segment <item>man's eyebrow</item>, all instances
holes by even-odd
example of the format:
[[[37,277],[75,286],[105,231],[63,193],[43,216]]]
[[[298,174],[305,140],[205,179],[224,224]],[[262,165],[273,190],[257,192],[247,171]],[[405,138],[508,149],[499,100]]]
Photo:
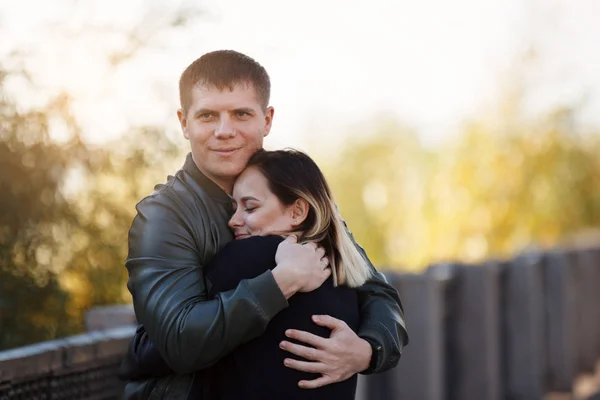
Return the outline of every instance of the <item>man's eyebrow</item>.
[[[208,113],[210,114],[214,113],[214,110],[211,110],[206,108],[202,108],[198,110],[193,114],[196,115],[200,115]]]
[[[249,107],[242,107],[234,109],[233,112],[244,112],[252,114],[256,113],[255,112],[255,110],[253,108]]]

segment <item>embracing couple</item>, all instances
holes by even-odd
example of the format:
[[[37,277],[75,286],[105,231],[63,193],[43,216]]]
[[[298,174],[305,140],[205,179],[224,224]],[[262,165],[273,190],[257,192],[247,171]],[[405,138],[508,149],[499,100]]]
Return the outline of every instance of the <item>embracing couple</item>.
[[[270,133],[275,109],[269,105],[270,79],[264,68],[249,56],[233,51],[215,51],[202,56],[184,70],[179,85],[181,107],[177,114],[185,137],[192,147],[182,168],[137,204],[137,214],[129,231],[128,282],[139,326],[119,373],[127,383],[123,399],[288,399],[354,399],[358,374],[380,373],[396,366],[408,340],[399,294],[372,265],[362,248],[357,245],[342,220],[323,174],[311,158],[295,150],[263,151],[263,139]]]

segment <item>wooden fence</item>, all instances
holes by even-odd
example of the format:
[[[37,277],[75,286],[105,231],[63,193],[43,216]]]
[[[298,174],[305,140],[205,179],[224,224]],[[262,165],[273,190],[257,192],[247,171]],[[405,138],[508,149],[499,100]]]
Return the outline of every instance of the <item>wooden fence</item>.
[[[359,398],[371,400],[413,399],[418,400],[539,400],[552,393],[572,393],[576,378],[581,374],[593,374],[600,359],[600,248],[593,248],[525,254],[509,261],[488,262],[482,265],[445,264],[432,266],[422,274],[388,274],[388,278],[398,289],[404,304],[410,339],[398,367],[382,375],[361,378]]]

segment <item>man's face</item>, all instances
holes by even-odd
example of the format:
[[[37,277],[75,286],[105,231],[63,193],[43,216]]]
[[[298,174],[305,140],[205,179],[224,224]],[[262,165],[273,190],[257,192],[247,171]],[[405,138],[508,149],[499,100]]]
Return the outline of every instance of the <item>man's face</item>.
[[[271,127],[274,111],[272,107],[267,108],[266,113],[262,108],[252,85],[240,83],[234,86],[233,90],[226,89],[220,90],[211,86],[197,85],[192,90],[192,102],[186,114],[180,109],[178,115],[183,131],[184,137],[190,141],[193,158],[197,166],[207,177],[216,183],[227,192],[231,192],[234,180],[244,169],[250,157],[263,146],[263,138],[267,136]]]

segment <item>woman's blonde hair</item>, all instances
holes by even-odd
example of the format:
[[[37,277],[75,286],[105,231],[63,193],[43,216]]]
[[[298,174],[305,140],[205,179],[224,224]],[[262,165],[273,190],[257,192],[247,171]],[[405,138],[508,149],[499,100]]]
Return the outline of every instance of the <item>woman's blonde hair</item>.
[[[301,151],[290,149],[272,151],[260,150],[249,159],[248,167],[257,167],[268,181],[270,189],[285,206],[293,205],[298,199],[304,199],[309,205],[308,215],[296,232],[300,242],[311,241],[323,246],[329,259],[335,285],[343,285],[351,287],[358,287],[367,281],[371,275],[370,267],[351,239],[334,201],[328,185],[320,169],[310,157]]]

